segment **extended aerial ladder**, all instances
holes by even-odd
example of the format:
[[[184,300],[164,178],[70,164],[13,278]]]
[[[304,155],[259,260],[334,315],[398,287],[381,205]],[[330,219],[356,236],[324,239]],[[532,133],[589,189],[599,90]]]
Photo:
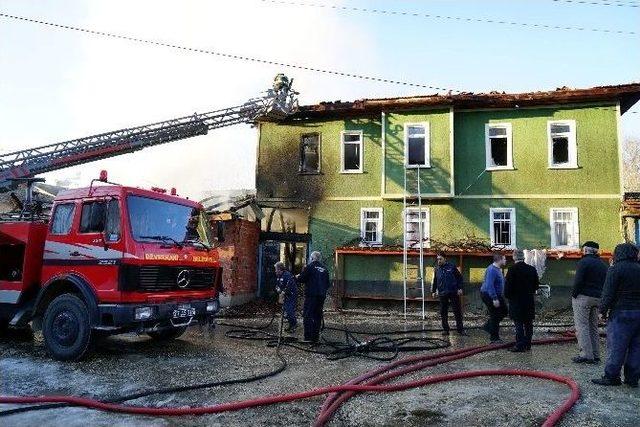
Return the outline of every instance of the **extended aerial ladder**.
[[[36,175],[140,150],[144,148],[206,134],[209,130],[243,123],[252,123],[259,119],[274,120],[281,120],[297,109],[297,93],[292,90],[292,81],[282,74],[277,74],[273,84],[273,88],[268,90],[264,96],[252,99],[241,105],[164,121],[90,136],[63,142],[22,150],[0,155],[0,191],[6,191],[14,187],[17,179],[29,178]]]

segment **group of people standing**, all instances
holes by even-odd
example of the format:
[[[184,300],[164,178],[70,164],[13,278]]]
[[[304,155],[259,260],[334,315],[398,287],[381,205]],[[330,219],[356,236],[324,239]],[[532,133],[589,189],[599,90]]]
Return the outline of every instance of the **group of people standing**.
[[[624,365],[624,384],[637,388],[640,377],[640,249],[632,244],[626,243],[616,246],[610,267],[599,257],[599,244],[589,240],[582,247],[583,256],[577,265],[572,295],[572,304],[575,328],[580,354],[572,359],[575,364],[596,364],[600,362],[600,346],[599,323],[601,319],[607,321],[607,346],[609,350],[603,377],[591,380],[598,385],[622,385],[621,372]],[[500,337],[500,323],[507,315],[513,320],[516,338],[512,352],[526,352],[531,350],[535,312],[535,294],[539,287],[539,278],[536,268],[525,263],[524,251],[516,249],[513,253],[513,263],[504,275],[503,270],[507,264],[505,254],[493,253],[493,263],[487,267],[480,291],[481,298],[489,313],[489,318],[482,328],[489,334],[491,344],[502,344]],[[444,335],[449,335],[448,310],[452,306],[458,333],[465,336],[460,298],[463,293],[462,276],[455,266],[447,261],[444,253],[438,253],[432,287],[433,296],[440,299],[440,312]]]
[[[640,377],[640,249],[631,243],[617,244],[610,267],[599,257],[599,244],[589,240],[582,245],[583,256],[577,265],[572,294],[572,304],[575,328],[580,354],[572,359],[575,364],[596,364],[600,362],[600,349],[599,320],[606,320],[608,354],[603,377],[591,380],[598,385],[622,385],[621,372],[624,366],[624,383],[637,388]],[[505,276],[503,272],[507,262],[504,253],[494,253],[492,263],[486,270],[480,292],[481,298],[489,313],[489,318],[482,328],[489,334],[491,344],[502,344],[500,337],[500,323],[507,315],[513,320],[516,338],[512,352],[526,352],[531,350],[535,312],[535,294],[539,287],[539,278],[536,268],[526,263],[523,250],[515,249],[513,253],[513,264],[509,266]],[[295,278],[280,261],[274,265],[278,282],[276,289],[282,296],[283,312],[289,324],[287,332],[295,332],[296,326],[297,282],[304,283],[304,341],[314,343],[319,341],[324,301],[330,285],[328,269],[321,261],[321,253],[316,251],[310,254],[310,262]],[[446,257],[445,253],[437,253],[431,294],[439,299],[443,335],[450,335],[448,315],[450,306],[454,315],[458,334],[465,335],[462,310],[463,280],[461,273]]]

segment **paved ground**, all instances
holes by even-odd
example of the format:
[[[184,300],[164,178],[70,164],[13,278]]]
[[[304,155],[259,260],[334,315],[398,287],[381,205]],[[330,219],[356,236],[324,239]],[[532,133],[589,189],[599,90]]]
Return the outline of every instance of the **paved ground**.
[[[72,394],[105,398],[152,388],[240,377],[269,370],[277,363],[272,350],[265,348],[262,342],[230,340],[224,337],[225,327],[219,327],[211,336],[194,328],[176,342],[162,344],[153,342],[146,337],[133,335],[112,337],[98,344],[92,356],[83,362],[67,363],[52,361],[46,354],[41,337],[19,341],[16,336],[0,339],[0,393],[4,395],[41,394]],[[331,426],[475,426],[486,425],[535,426],[569,393],[564,386],[539,380],[516,378],[466,379],[456,383],[435,385],[391,394],[367,394],[354,398],[340,410],[331,422]],[[515,354],[503,351],[480,354],[464,360],[433,368],[403,379],[423,377],[429,374],[464,370],[508,367],[551,371],[573,377],[582,387],[583,398],[561,425],[568,426],[637,426],[640,422],[640,392],[627,387],[601,388],[592,385],[588,380],[601,374],[602,367],[578,366],[566,362],[574,355],[574,344],[536,347],[530,354]],[[15,415],[0,419],[2,425],[106,426],[149,425],[160,426],[205,425],[298,426],[309,425],[314,418],[323,398],[314,399],[232,413],[199,417],[156,418],[111,414],[75,408],[56,409]],[[256,383],[144,398],[129,403],[156,406],[180,406],[219,403],[275,393],[291,392],[329,384],[338,384],[381,363],[359,358],[330,362],[321,356],[285,348],[284,353],[289,362],[289,368],[279,375]],[[359,329],[374,330],[400,328],[404,325],[399,319],[352,316],[345,321]],[[484,343],[486,338],[481,331],[473,331],[469,337],[452,336],[453,348]],[[337,324],[343,319],[336,315],[327,317],[327,324]],[[259,324],[263,319],[242,320]],[[408,327],[419,326],[414,320]],[[537,330],[538,338],[546,332]],[[0,404],[0,410],[10,406]]]

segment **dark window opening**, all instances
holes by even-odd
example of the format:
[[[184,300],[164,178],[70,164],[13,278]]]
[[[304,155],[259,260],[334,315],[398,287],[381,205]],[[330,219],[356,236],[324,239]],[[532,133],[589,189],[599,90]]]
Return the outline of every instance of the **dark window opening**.
[[[569,162],[569,142],[567,137],[553,137],[553,164],[563,164]]]
[[[106,214],[105,209],[106,209],[105,202],[99,202],[90,202],[83,204],[81,214],[80,233],[100,233],[104,231]]]
[[[410,137],[408,140],[408,165],[426,165],[425,152],[425,142],[424,137]]]
[[[347,171],[356,170],[360,170],[361,165],[360,162],[360,144],[344,144],[344,170]]]
[[[507,138],[491,138],[491,157],[493,166],[508,166],[508,142]]]
[[[425,126],[419,125],[412,125],[406,127],[407,137],[407,165],[410,166],[427,165],[426,150],[426,130]]]
[[[306,134],[301,136],[300,153],[300,164],[299,171],[303,173],[318,173],[320,170],[320,135],[316,133],[314,134]]]

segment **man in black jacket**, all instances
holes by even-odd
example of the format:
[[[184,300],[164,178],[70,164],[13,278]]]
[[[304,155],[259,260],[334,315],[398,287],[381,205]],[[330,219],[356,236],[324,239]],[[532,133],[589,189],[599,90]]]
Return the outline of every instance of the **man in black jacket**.
[[[504,295],[509,301],[509,313],[511,318],[514,322],[516,337],[516,345],[510,350],[513,352],[522,352],[529,351],[531,347],[533,328],[533,322],[535,315],[535,303],[534,296],[536,291],[539,287],[539,278],[536,268],[524,262],[524,251],[516,249],[513,253],[514,264],[510,266],[507,272],[505,282]]]
[[[304,341],[314,343],[318,343],[322,320],[323,307],[326,297],[327,292],[330,286],[328,270],[326,266],[321,262],[321,254],[317,251],[313,251],[310,256],[310,262],[297,277],[299,282],[305,283],[305,287],[304,292],[305,296],[303,310]]]
[[[607,339],[608,355],[603,378],[591,380],[593,383],[601,385],[621,385],[620,374],[624,363],[624,382],[631,387],[637,387],[640,379],[640,263],[638,257],[639,250],[635,245],[628,243],[617,245],[614,252],[614,264],[608,270],[602,294],[600,312],[604,319],[608,317],[607,330]]]
[[[600,299],[608,267],[600,258],[598,254],[599,246],[597,242],[589,241],[582,244],[583,257],[577,264],[572,295],[572,304],[575,328],[580,354],[572,359],[574,363],[586,363],[591,364],[599,362],[600,358],[598,322],[598,308],[600,304]]]
[[[456,266],[446,260],[445,252],[438,252],[436,259],[436,263],[432,284],[432,296],[439,298],[441,322],[443,330],[442,334],[446,336],[450,334],[450,327],[448,321],[448,314],[449,306],[451,304],[455,319],[457,332],[461,335],[466,335],[463,324],[461,297],[463,294],[463,278]]]

